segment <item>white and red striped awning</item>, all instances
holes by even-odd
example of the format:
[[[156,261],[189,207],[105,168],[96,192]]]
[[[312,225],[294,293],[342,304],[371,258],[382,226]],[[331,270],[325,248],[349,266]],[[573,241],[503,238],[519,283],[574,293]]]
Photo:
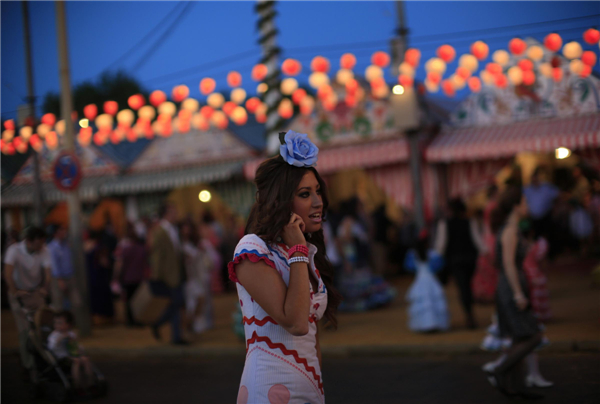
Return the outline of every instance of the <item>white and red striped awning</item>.
[[[457,128],[444,128],[431,144],[426,151],[426,159],[431,162],[447,162],[481,160],[511,157],[520,152],[527,151],[550,152],[559,147],[566,147],[573,150],[592,148],[600,148],[600,113],[571,117],[534,120],[510,124],[485,127]]]
[[[408,143],[404,137],[396,139],[373,143],[367,143],[320,150],[319,153],[317,167],[318,172],[323,175],[333,173],[343,169],[376,167],[401,162],[408,161],[409,151]],[[244,166],[244,174],[246,178],[250,180],[254,179],[257,167],[266,159],[260,158],[247,162]]]

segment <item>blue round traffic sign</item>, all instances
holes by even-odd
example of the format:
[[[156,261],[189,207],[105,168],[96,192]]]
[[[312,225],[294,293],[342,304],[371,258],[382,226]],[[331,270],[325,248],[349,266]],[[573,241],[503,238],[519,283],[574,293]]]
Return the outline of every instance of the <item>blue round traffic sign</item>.
[[[56,186],[63,191],[74,191],[78,186],[81,179],[81,167],[78,159],[75,154],[68,152],[63,152],[55,159],[53,170],[53,179]]]

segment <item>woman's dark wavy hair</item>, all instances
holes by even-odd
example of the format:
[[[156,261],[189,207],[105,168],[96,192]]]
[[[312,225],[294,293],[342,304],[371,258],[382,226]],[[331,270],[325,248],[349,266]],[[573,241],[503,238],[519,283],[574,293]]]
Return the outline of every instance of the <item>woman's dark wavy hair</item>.
[[[503,191],[499,198],[497,206],[492,213],[491,218],[491,228],[494,233],[498,232],[506,222],[514,207],[520,204],[523,196],[522,187],[515,185],[510,185]]]
[[[245,230],[245,234],[255,234],[259,236],[269,245],[275,244],[282,234],[284,226],[288,224],[293,205],[295,193],[304,175],[308,172],[313,172],[320,186],[323,205],[323,221],[325,221],[328,205],[327,186],[314,167],[296,167],[286,163],[280,155],[264,161],[256,170],[255,183],[257,187],[256,200],[251,210]],[[313,233],[308,241],[316,246],[318,251],[314,258],[315,264],[328,291],[328,304],[324,316],[337,329],[337,308],[341,301],[341,296],[334,287],[333,280],[334,270],[326,255],[326,249],[324,240],[323,229]]]

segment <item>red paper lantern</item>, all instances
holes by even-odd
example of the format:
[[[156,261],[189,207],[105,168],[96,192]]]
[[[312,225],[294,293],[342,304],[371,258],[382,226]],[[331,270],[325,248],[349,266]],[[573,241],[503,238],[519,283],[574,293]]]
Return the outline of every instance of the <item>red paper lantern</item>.
[[[480,91],[481,89],[481,82],[479,78],[477,77],[470,77],[467,81],[468,86],[471,91],[476,93]]]
[[[438,72],[431,71],[427,73],[427,79],[433,84],[434,84],[438,85],[441,81],[442,77],[441,76]]]
[[[357,80],[353,78],[353,79],[348,80],[345,85],[346,89],[347,92],[352,93],[357,92],[355,91],[359,88],[359,84]]]
[[[449,63],[453,61],[456,55],[456,51],[455,50],[452,46],[445,44],[437,48],[436,54],[439,58],[443,60],[444,62]]]
[[[376,77],[370,82],[372,89],[376,89],[384,87],[386,84],[385,79],[382,77]]]
[[[531,70],[523,70],[522,79],[522,83],[525,85],[529,86],[534,84],[535,82],[535,73]]]
[[[14,145],[11,141],[11,143],[6,144],[4,150],[5,154],[10,155],[14,155],[16,152],[16,150]]]
[[[259,82],[263,80],[266,76],[268,73],[268,69],[266,65],[262,64],[258,64],[253,67],[251,74],[252,79],[255,81]]]
[[[143,106],[145,105],[145,100],[143,95],[141,94],[137,94],[130,96],[128,99],[128,103],[129,107],[133,110],[137,110]]]
[[[476,41],[476,42],[472,44],[470,49],[472,54],[479,60],[483,60],[487,58],[489,53],[489,49],[488,45],[481,41]]]
[[[415,69],[418,65],[420,60],[421,54],[421,53],[418,49],[412,48],[410,48],[406,50],[404,57],[404,61],[410,65]]]
[[[251,113],[255,113],[258,107],[261,103],[260,99],[256,97],[252,97],[247,100],[245,104],[247,111]]]
[[[592,67],[586,64],[585,63],[582,67],[581,71],[579,72],[579,76],[583,78],[589,77],[592,71]]]
[[[467,80],[471,75],[472,74],[470,70],[464,67],[460,66],[456,69],[456,75],[460,77],[465,80]]]
[[[183,100],[189,96],[189,89],[187,86],[183,85],[178,85],[173,88],[172,93],[172,97],[173,101],[178,103],[183,101]]]
[[[229,116],[237,106],[238,105],[230,101],[228,101],[223,105],[222,110],[225,114]]]
[[[454,87],[451,81],[447,79],[441,82],[441,87],[444,93],[449,97],[453,97],[456,95]]]
[[[584,51],[581,57],[581,61],[586,65],[590,66],[591,67],[595,66],[596,62],[597,62],[597,58],[596,54],[592,51]]]
[[[304,98],[305,98],[307,94],[305,90],[301,88],[297,88],[292,95],[292,101],[295,103],[293,104],[299,105]]]
[[[299,61],[295,59],[287,58],[282,64],[282,72],[287,75],[290,76],[294,76],[298,75],[301,71],[302,67]]]
[[[15,130],[15,125],[14,120],[10,119],[5,121],[4,126],[6,130]]]
[[[390,57],[386,52],[380,51],[374,52],[371,58],[371,63],[382,68],[383,68],[387,67],[390,63]]]
[[[215,90],[216,86],[216,83],[214,79],[210,78],[205,78],[201,80],[199,87],[200,91],[203,95],[207,95],[211,93]]]
[[[600,31],[597,30],[593,28],[589,28],[591,29],[586,30],[583,35],[583,38],[585,42],[591,45],[593,45],[599,42],[600,40]]]
[[[192,116],[192,115],[191,111],[183,109],[181,109],[178,113],[178,117],[180,121],[190,121]]]
[[[507,77],[503,74],[498,74],[495,78],[495,83],[497,87],[503,89],[507,87],[508,85],[508,81]]]
[[[551,33],[544,38],[544,46],[549,50],[553,52],[558,52],[562,46],[563,42],[561,37],[560,35],[555,33]]]
[[[355,96],[346,95],[345,100],[344,100],[347,106],[351,108],[357,107],[356,106],[358,102]]]
[[[329,85],[322,85],[317,91],[317,97],[322,100],[326,99],[333,91],[332,87]]]
[[[115,116],[118,111],[118,103],[115,101],[106,101],[103,108],[105,113],[106,113],[110,115]]]
[[[48,125],[52,127],[56,122],[56,117],[54,114],[50,113],[45,113],[41,118],[41,122]]]
[[[563,72],[562,68],[558,67],[554,68],[553,69],[552,74],[554,82],[559,82],[562,80],[563,76]]]
[[[328,59],[322,56],[315,56],[311,62],[311,70],[314,72],[328,73],[330,69],[330,64]]]
[[[260,123],[265,123],[267,121],[267,117],[266,114],[257,114],[255,117],[257,122]]]
[[[342,55],[340,59],[340,66],[342,69],[346,69],[350,70],[353,69],[356,64],[356,58],[353,54],[349,53],[345,53],[347,54]]]
[[[200,114],[206,118],[207,120],[211,118],[212,114],[214,113],[214,109],[212,107],[208,106],[203,106],[200,110]]]
[[[236,71],[232,71],[228,73],[227,78],[227,82],[229,86],[233,88],[241,86],[242,82],[242,77],[240,73]]]
[[[155,107],[157,107],[161,104],[167,100],[166,94],[159,90],[157,90],[152,92],[149,98],[150,103]]]
[[[502,74],[502,68],[499,64],[495,63],[487,63],[485,70],[494,75],[498,75]]]
[[[94,104],[90,104],[83,107],[83,116],[84,116],[91,121],[93,121],[98,115],[98,107]]]
[[[414,80],[412,77],[405,75],[400,75],[398,79],[399,84],[405,87],[412,87],[414,84]]]
[[[515,55],[521,55],[527,49],[527,45],[526,42],[519,38],[514,38],[509,41],[508,48],[511,53]]]
[[[532,61],[528,59],[523,59],[518,62],[518,66],[520,67],[522,71],[529,71],[533,70],[534,65]]]

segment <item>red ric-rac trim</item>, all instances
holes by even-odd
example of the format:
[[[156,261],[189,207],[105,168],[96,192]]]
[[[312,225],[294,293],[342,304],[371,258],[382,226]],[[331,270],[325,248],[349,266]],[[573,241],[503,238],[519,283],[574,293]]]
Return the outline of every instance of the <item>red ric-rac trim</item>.
[[[261,260],[271,267],[277,270],[277,269],[274,263],[266,257],[259,256],[251,253],[242,253],[234,258],[234,260],[228,263],[228,271],[229,277],[231,281],[239,283],[238,279],[235,272],[235,266],[239,263],[244,259],[248,259],[254,263],[260,262]]]
[[[268,345],[270,349],[279,349],[283,354],[288,356],[292,356],[297,363],[303,365],[306,370],[311,373],[318,384],[319,389],[323,395],[324,394],[323,385],[320,376],[316,372],[315,368],[308,365],[308,361],[304,358],[301,358],[296,350],[288,350],[283,344],[279,343],[273,343],[268,337],[264,336],[258,336],[255,330],[250,338],[247,342],[247,352],[250,345],[254,343],[260,342],[264,342]]]
[[[263,326],[268,322],[270,322],[276,325],[278,325],[278,323],[273,319],[269,316],[266,317],[261,320],[256,319],[255,315],[250,318],[248,318],[244,316],[243,319],[243,323],[246,324],[250,325],[254,323],[259,326]]]

